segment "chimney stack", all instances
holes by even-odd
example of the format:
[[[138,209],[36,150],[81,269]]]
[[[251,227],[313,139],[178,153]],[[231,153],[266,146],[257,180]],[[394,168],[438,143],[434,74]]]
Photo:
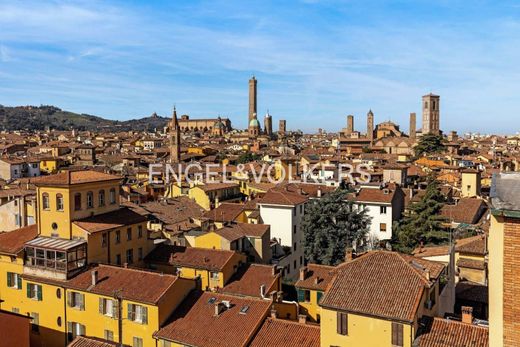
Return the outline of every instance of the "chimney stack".
[[[307,269],[306,267],[302,267],[301,269],[300,267],[299,276],[299,280],[303,281],[304,279],[305,281]]]
[[[322,191],[320,186],[317,190],[317,196],[319,199],[322,195]]]
[[[96,270],[92,270],[91,273],[91,282],[92,286],[96,286],[98,282],[98,271]]]
[[[305,324],[307,320],[307,316],[304,314],[299,314],[298,317],[298,322],[301,324]]]
[[[276,319],[277,317],[277,312],[275,308],[272,308],[271,311],[270,316],[271,314],[271,318]]]
[[[219,316],[225,309],[226,307],[223,302],[218,302],[216,303],[215,304],[215,316]]]
[[[353,253],[353,249],[351,248],[347,248],[346,252],[345,261],[347,262],[352,261],[355,257]]]
[[[462,322],[468,324],[472,324],[473,322],[473,308],[469,306],[463,306],[461,307],[462,315]]]
[[[277,268],[276,264],[275,266],[274,264],[272,267],[272,275],[274,276],[278,273]]]
[[[262,284],[260,287],[260,294],[263,299],[265,296],[265,288],[266,288],[265,284]]]
[[[431,270],[427,269],[425,271],[425,276],[428,281],[429,281],[431,280],[430,271]]]

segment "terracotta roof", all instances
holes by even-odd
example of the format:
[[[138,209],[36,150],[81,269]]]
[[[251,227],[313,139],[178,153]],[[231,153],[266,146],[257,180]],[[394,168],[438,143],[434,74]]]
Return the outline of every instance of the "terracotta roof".
[[[44,176],[38,177],[34,179],[34,183],[38,186],[55,186],[53,185],[64,186],[78,184],[89,183],[112,180],[120,180],[121,177],[104,173],[91,170],[85,170],[83,171],[67,171],[59,173],[54,175]]]
[[[101,339],[89,337],[79,336],[78,336],[67,346],[70,347],[117,347],[118,343]],[[128,345],[123,345],[126,346]]]
[[[459,301],[471,301],[483,303],[488,304],[488,286],[477,283],[466,281],[459,281],[456,286],[456,299]]]
[[[127,208],[120,208],[118,210],[74,221],[73,223],[79,227],[91,233],[103,231],[143,222],[147,220],[145,217]]]
[[[391,204],[397,190],[396,186],[392,184],[387,187],[382,189],[372,188],[361,188],[356,195],[351,193],[347,195],[351,199],[356,202],[377,203]]]
[[[251,340],[270,310],[271,302],[263,299],[247,298],[208,292],[202,293],[198,292],[190,295],[175,312],[169,323],[153,335],[158,338],[176,342],[180,344],[202,347],[217,347],[246,346]],[[216,302],[229,301],[232,306],[215,316],[215,308]]]
[[[270,225],[264,224],[235,223],[224,226],[225,227],[215,230],[215,233],[221,236],[230,241],[232,241],[244,237],[253,237],[258,238],[263,236],[270,229]]]
[[[325,294],[321,302],[321,306],[362,314],[407,322],[412,322],[418,309],[423,292],[431,284],[426,278],[426,270],[430,270],[430,278],[436,279],[444,268],[442,264],[395,252],[381,251],[371,251],[353,260],[338,266],[337,272]]]
[[[0,233],[0,253],[15,255],[22,251],[25,243],[36,238],[38,234],[38,229],[36,224],[34,224],[29,226],[21,228],[8,232]]]
[[[280,276],[278,273],[273,274],[273,266],[254,264],[249,264],[241,267],[232,277],[226,286],[220,290],[222,293],[242,296],[261,297],[260,287],[265,284],[266,295],[268,295],[267,291],[279,280]],[[278,290],[277,286],[274,290]]]
[[[484,327],[460,322],[452,320],[447,320],[435,317],[428,327],[426,333],[418,337],[418,347],[465,347],[469,346],[474,347],[489,347],[489,331],[487,327]]]
[[[485,262],[482,260],[471,259],[467,258],[461,258],[463,257],[459,258],[456,265],[459,267],[461,267],[479,270],[484,270],[485,268]]]
[[[249,347],[286,347],[290,346],[307,347],[320,347],[320,327],[317,325],[303,324],[296,322],[286,320],[267,318],[266,320],[253,340]]]
[[[207,192],[224,189],[235,188],[239,186],[237,183],[208,183],[208,184],[196,186],[197,187],[201,189],[205,192]]]
[[[145,262],[155,264],[167,264],[178,267],[185,267],[201,269],[205,269],[211,271],[221,271],[224,267],[237,253],[233,251],[225,250],[219,250],[202,248],[177,246],[161,244],[157,247],[144,258]]]
[[[486,251],[486,235],[479,235],[471,237],[465,239],[461,239],[456,241],[456,251],[460,253],[476,255],[480,255],[484,256],[487,252]]]
[[[296,287],[314,290],[324,291],[327,287],[335,275],[336,269],[335,267],[323,265],[315,264],[308,264],[306,268],[306,272],[304,280],[299,279],[295,284]]]
[[[438,246],[418,247],[414,250],[412,254],[416,257],[425,258],[429,257],[438,256],[448,255],[450,249],[449,245],[445,245],[441,246]]]
[[[288,205],[292,206],[301,204],[307,202],[308,198],[307,196],[292,192],[283,190],[270,189],[259,201],[258,204]]]
[[[236,203],[221,203],[219,206],[212,210],[208,211],[203,214],[203,217],[210,219],[210,220],[222,222],[223,221],[233,221],[241,214],[244,209],[244,205]]]
[[[480,217],[485,210],[486,206],[485,202],[483,200],[476,198],[461,198],[457,205],[444,205],[441,210],[441,215],[451,221],[458,223],[462,223],[473,224],[477,223]]]

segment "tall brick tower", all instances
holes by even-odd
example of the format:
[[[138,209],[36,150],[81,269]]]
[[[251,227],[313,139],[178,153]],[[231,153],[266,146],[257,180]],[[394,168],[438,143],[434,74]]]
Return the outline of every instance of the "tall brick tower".
[[[170,122],[169,128],[169,132],[170,144],[169,143],[170,151],[170,163],[180,163],[180,130],[177,118],[176,109],[174,106],[172,118]]]
[[[286,120],[279,120],[279,127],[278,134],[281,135],[285,135],[286,131]]]
[[[374,115],[372,111],[370,109],[369,112],[367,114],[367,138],[372,142],[373,142],[374,124]]]
[[[416,113],[410,113],[409,135],[410,139],[416,139]]]
[[[257,81],[254,75],[252,77],[249,81],[249,105],[248,120],[248,124],[254,117],[254,116],[257,112]]]
[[[422,110],[423,108],[422,117],[422,133],[425,134],[431,133],[436,135],[440,134],[440,106],[439,104],[440,100],[440,96],[431,93],[422,97]]]
[[[354,131],[354,116],[352,115],[348,115],[347,118],[347,134],[352,134]]]
[[[265,114],[264,123],[264,131],[266,135],[271,136],[272,136],[272,117],[269,113],[269,111],[268,110],[266,116]]]

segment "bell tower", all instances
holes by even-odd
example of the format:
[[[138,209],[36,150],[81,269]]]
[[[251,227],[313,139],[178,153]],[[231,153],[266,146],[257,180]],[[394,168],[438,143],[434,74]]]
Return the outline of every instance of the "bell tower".
[[[440,134],[440,96],[431,93],[422,97],[422,124],[422,134],[427,134],[429,133],[437,135]]]
[[[173,113],[169,128],[170,150],[170,163],[180,163],[180,130],[177,118],[176,109],[174,105]]]

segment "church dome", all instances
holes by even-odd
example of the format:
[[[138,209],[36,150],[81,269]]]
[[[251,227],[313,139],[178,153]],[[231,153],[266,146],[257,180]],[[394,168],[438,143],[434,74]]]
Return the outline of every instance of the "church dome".
[[[260,126],[259,122],[256,118],[252,118],[254,119],[251,119],[249,123],[249,127],[258,127]]]
[[[219,121],[214,124],[214,128],[219,129],[220,129],[224,128],[224,124],[220,121]]]

